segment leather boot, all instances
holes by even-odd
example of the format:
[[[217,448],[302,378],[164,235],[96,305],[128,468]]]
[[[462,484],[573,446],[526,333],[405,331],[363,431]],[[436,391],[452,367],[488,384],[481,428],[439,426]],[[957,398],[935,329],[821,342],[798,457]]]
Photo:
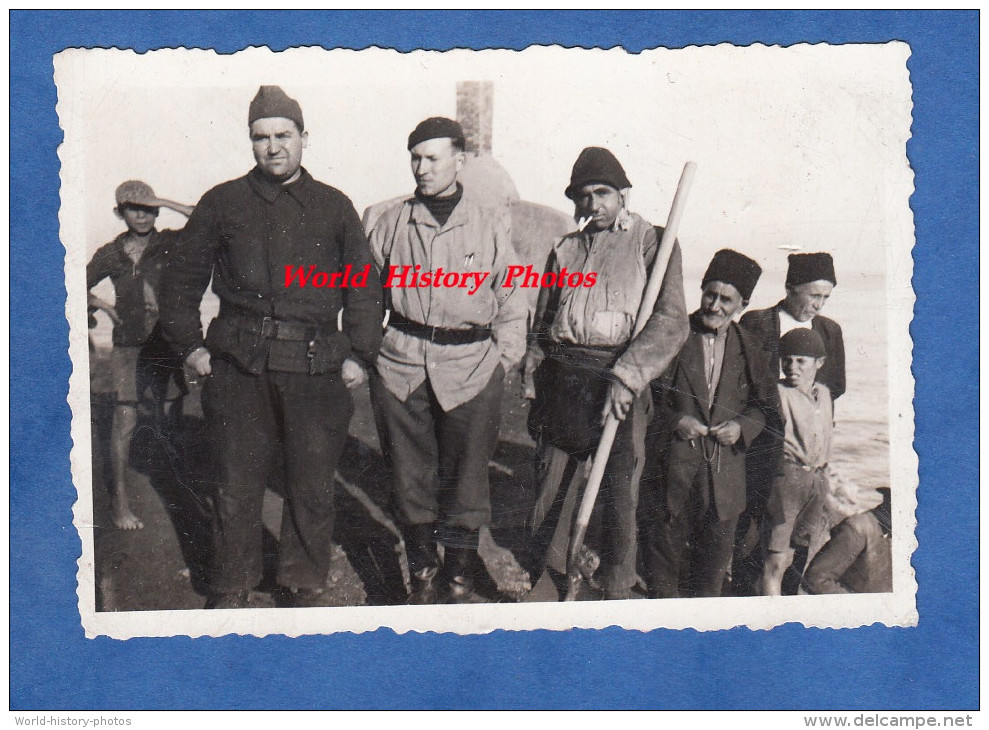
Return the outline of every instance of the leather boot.
[[[422,569],[411,575],[412,591],[407,598],[407,605],[432,605],[443,602],[440,582],[438,578],[439,570],[438,566],[430,566]]]
[[[436,547],[434,526],[430,524],[423,525],[404,525],[402,530],[409,566],[412,590],[407,600],[408,605],[429,605],[442,602],[440,581],[438,580],[439,568],[439,559]]]
[[[480,575],[479,571],[482,567],[480,558],[475,549],[466,548],[446,547],[443,567],[444,579],[448,592],[447,603],[469,603],[474,592],[475,581]]]

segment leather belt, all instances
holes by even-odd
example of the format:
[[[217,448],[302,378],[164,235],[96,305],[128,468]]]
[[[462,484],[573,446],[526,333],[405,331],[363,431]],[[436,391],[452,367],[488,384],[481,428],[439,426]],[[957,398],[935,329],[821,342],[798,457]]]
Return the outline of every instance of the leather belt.
[[[299,341],[310,342],[319,338],[328,336],[337,332],[336,326],[326,327],[279,319],[267,316],[262,318],[237,313],[231,317],[237,324],[241,328],[264,339],[271,339],[283,341]]]
[[[492,332],[490,325],[484,326],[478,326],[462,329],[457,329],[426,325],[406,318],[393,310],[388,320],[388,325],[412,336],[440,345],[463,345],[483,341],[491,338]]]

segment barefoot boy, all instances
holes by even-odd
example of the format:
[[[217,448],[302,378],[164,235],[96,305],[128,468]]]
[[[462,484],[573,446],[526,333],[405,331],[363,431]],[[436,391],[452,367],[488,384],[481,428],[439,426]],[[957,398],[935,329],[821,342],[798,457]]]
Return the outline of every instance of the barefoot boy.
[[[126,181],[117,188],[115,214],[125,223],[127,230],[112,241],[97,250],[87,267],[87,288],[91,289],[105,278],[110,278],[115,290],[115,302],[112,306],[90,292],[89,299],[90,314],[96,309],[104,310],[113,322],[112,374],[116,395],[111,436],[111,462],[113,477],[113,519],[116,527],[126,530],[142,529],[144,523],[130,510],[126,484],[130,443],[136,426],[138,402],[149,389],[153,400],[156,425],[162,429],[167,411],[169,419],[176,417],[185,391],[181,360],[176,361],[161,338],[158,323],[157,289],[159,277],[177,233],[169,230],[156,231],[155,223],[160,207],[168,207],[187,216],[192,213],[192,207],[157,198],[151,187],[141,181]]]
[[[762,595],[780,595],[783,574],[793,561],[794,545],[819,547],[825,535],[826,523],[824,500],[828,489],[827,468],[831,448],[833,417],[831,393],[826,385],[815,382],[818,371],[824,364],[826,351],[823,339],[813,329],[799,328],[787,332],[780,340],[781,365],[784,377],[778,387],[784,431],[783,456],[779,470],[771,488],[767,510],[768,526],[765,563],[762,578]]]

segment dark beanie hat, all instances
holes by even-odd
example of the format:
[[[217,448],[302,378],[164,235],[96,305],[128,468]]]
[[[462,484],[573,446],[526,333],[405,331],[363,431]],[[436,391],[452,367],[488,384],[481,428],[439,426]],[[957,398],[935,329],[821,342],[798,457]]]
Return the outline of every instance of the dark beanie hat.
[[[788,332],[781,337],[779,347],[781,357],[792,356],[807,356],[817,358],[826,357],[826,350],[823,340],[817,332],[809,328],[798,327]]]
[[[419,123],[409,136],[407,149],[411,150],[420,143],[429,140],[439,138],[450,138],[456,148],[463,149],[465,143],[463,130],[460,124],[452,119],[441,117],[431,117]]]
[[[301,133],[304,129],[304,122],[301,108],[298,102],[290,97],[278,86],[261,86],[249,107],[249,125],[258,119],[279,117],[292,120],[297,126]]]
[[[837,285],[832,256],[828,253],[790,254],[788,258],[788,271],[786,281],[786,286],[795,286],[810,282],[822,280],[830,281],[833,285]]]
[[[719,281],[731,284],[738,290],[744,300],[749,300],[762,272],[761,268],[757,262],[750,258],[731,249],[722,249],[715,254],[702,280],[702,289],[709,281]]]
[[[585,185],[596,183],[603,183],[619,190],[632,187],[622,166],[614,155],[608,149],[597,147],[589,147],[582,150],[573,166],[570,183],[565,191],[565,195],[572,200]]]

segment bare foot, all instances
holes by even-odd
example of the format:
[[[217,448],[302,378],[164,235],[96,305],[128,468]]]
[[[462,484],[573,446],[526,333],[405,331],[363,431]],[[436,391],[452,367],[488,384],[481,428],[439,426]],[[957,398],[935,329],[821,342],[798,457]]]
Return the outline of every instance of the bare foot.
[[[119,529],[131,531],[143,529],[144,526],[140,519],[130,510],[128,505],[124,504],[115,504],[113,510],[113,517],[114,525]]]

